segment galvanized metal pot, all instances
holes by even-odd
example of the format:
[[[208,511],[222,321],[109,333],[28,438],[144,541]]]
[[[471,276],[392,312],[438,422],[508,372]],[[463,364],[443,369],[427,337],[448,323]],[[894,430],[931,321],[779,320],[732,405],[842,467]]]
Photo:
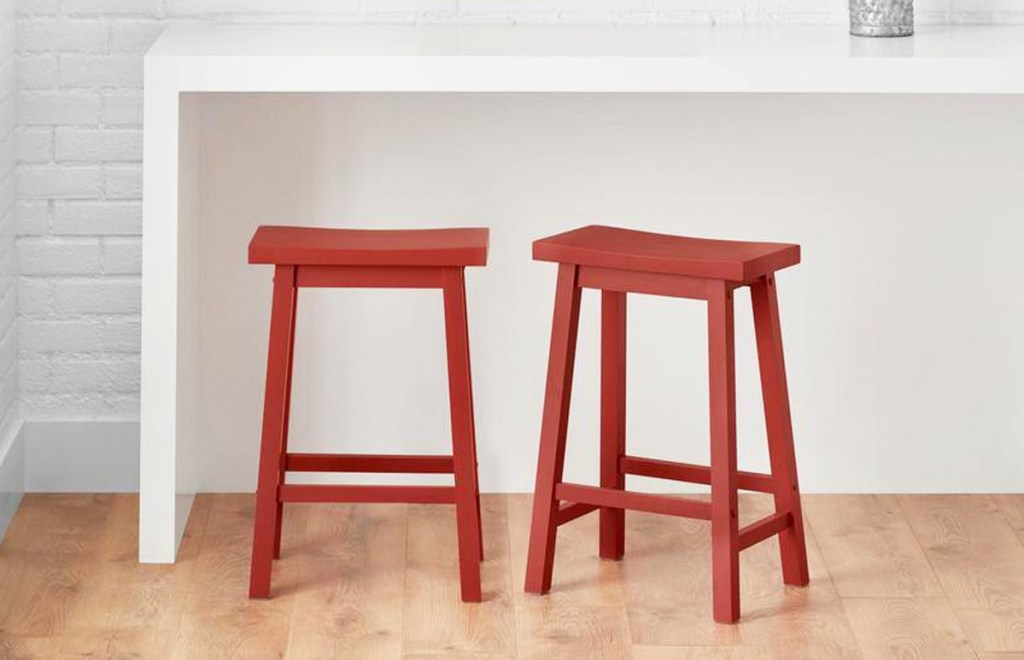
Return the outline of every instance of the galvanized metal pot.
[[[880,37],[896,37],[913,35],[914,29],[913,0],[849,0],[850,24],[850,34],[857,36]]]

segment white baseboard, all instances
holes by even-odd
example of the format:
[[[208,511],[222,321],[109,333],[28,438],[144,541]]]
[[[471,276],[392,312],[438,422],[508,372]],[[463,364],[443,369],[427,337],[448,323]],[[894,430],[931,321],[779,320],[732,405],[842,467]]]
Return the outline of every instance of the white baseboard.
[[[137,421],[107,420],[80,420],[48,421],[36,420],[4,425],[8,430],[0,429],[0,537],[13,516],[23,492],[139,492],[139,449],[140,427]],[[804,493],[923,493],[946,492],[969,493],[996,492],[1020,492],[1020,483],[1009,488],[996,484],[958,484],[947,478],[937,477],[925,485],[894,489],[891,484],[868,480],[851,487],[845,483],[836,488],[805,488]],[[631,482],[650,492],[706,492],[702,488],[679,483],[631,477]],[[254,492],[251,487],[215,484],[203,484],[202,492]],[[514,480],[489,487],[485,492],[515,492],[529,489]],[[333,483],[337,480],[319,475],[295,476],[295,482]],[[375,475],[373,482],[394,483],[385,476]],[[346,483],[358,481],[346,479]]]
[[[105,421],[81,420],[77,421],[25,421],[21,435],[24,452],[24,492],[137,492],[139,487],[139,423],[135,421]]]
[[[0,539],[2,539],[17,509],[24,491],[24,450],[23,425],[19,422],[12,426],[0,441]]]

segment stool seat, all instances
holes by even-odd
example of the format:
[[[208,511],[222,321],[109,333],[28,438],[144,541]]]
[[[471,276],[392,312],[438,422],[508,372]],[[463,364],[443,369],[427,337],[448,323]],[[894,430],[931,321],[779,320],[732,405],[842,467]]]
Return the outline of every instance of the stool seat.
[[[277,226],[260,226],[254,234],[249,245],[249,262],[255,264],[358,266],[422,266],[455,267],[486,265],[489,232],[487,228],[453,228],[398,230],[378,230]]]
[[[740,282],[749,282],[773,272],[800,262],[800,246],[792,244],[705,239],[677,236],[598,225],[591,225],[535,241],[533,245],[533,255],[536,260],[627,270],[643,271]]]

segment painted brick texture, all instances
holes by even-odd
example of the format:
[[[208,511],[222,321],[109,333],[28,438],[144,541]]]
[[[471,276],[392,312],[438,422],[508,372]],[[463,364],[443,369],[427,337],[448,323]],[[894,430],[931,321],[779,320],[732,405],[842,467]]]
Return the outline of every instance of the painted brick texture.
[[[142,113],[142,55],[166,24],[177,22],[371,22],[716,24],[843,23],[846,19],[846,0],[17,0],[17,21],[4,21],[0,58],[0,137],[6,155],[0,158],[0,222],[0,416],[9,411],[17,392],[15,360],[20,357],[22,407],[27,418],[137,417],[138,403]],[[1024,23],[1024,0],[916,0],[919,23]],[[15,303],[14,270],[18,272],[20,306]],[[11,246],[16,225],[19,237],[17,259]],[[9,15],[16,0],[0,0]],[[12,169],[17,154],[17,201]],[[18,309],[17,352],[13,327]],[[18,129],[13,131],[16,96]]]
[[[21,140],[16,131],[16,113],[17,69],[15,0],[0,0],[0,444],[19,420],[18,395],[18,356],[16,348],[17,333],[16,238],[17,231],[16,174],[17,155],[21,148]],[[25,145],[28,151],[40,145]]]

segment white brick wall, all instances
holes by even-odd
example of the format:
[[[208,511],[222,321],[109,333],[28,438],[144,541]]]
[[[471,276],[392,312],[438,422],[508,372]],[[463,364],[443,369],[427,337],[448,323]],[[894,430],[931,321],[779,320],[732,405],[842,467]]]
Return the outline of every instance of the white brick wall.
[[[18,419],[18,369],[16,343],[17,300],[16,273],[16,199],[15,168],[20,139],[15,130],[17,77],[16,73],[15,0],[0,0],[0,442],[7,437],[9,430]]]
[[[17,221],[20,283],[19,336],[23,410],[28,418],[135,417],[138,405],[142,54],[168,22],[269,22],[654,23],[821,23],[846,21],[846,0],[0,0],[6,7],[17,1],[17,77],[10,53],[14,39],[8,26],[0,40],[0,142],[11,155],[17,149]],[[9,410],[14,394],[14,291],[10,286],[13,259],[9,237],[15,224],[9,156],[0,159],[0,206],[0,416]],[[949,22],[1024,23],[1024,0],[916,0],[920,23]],[[17,79],[17,135],[11,136],[12,90]]]

